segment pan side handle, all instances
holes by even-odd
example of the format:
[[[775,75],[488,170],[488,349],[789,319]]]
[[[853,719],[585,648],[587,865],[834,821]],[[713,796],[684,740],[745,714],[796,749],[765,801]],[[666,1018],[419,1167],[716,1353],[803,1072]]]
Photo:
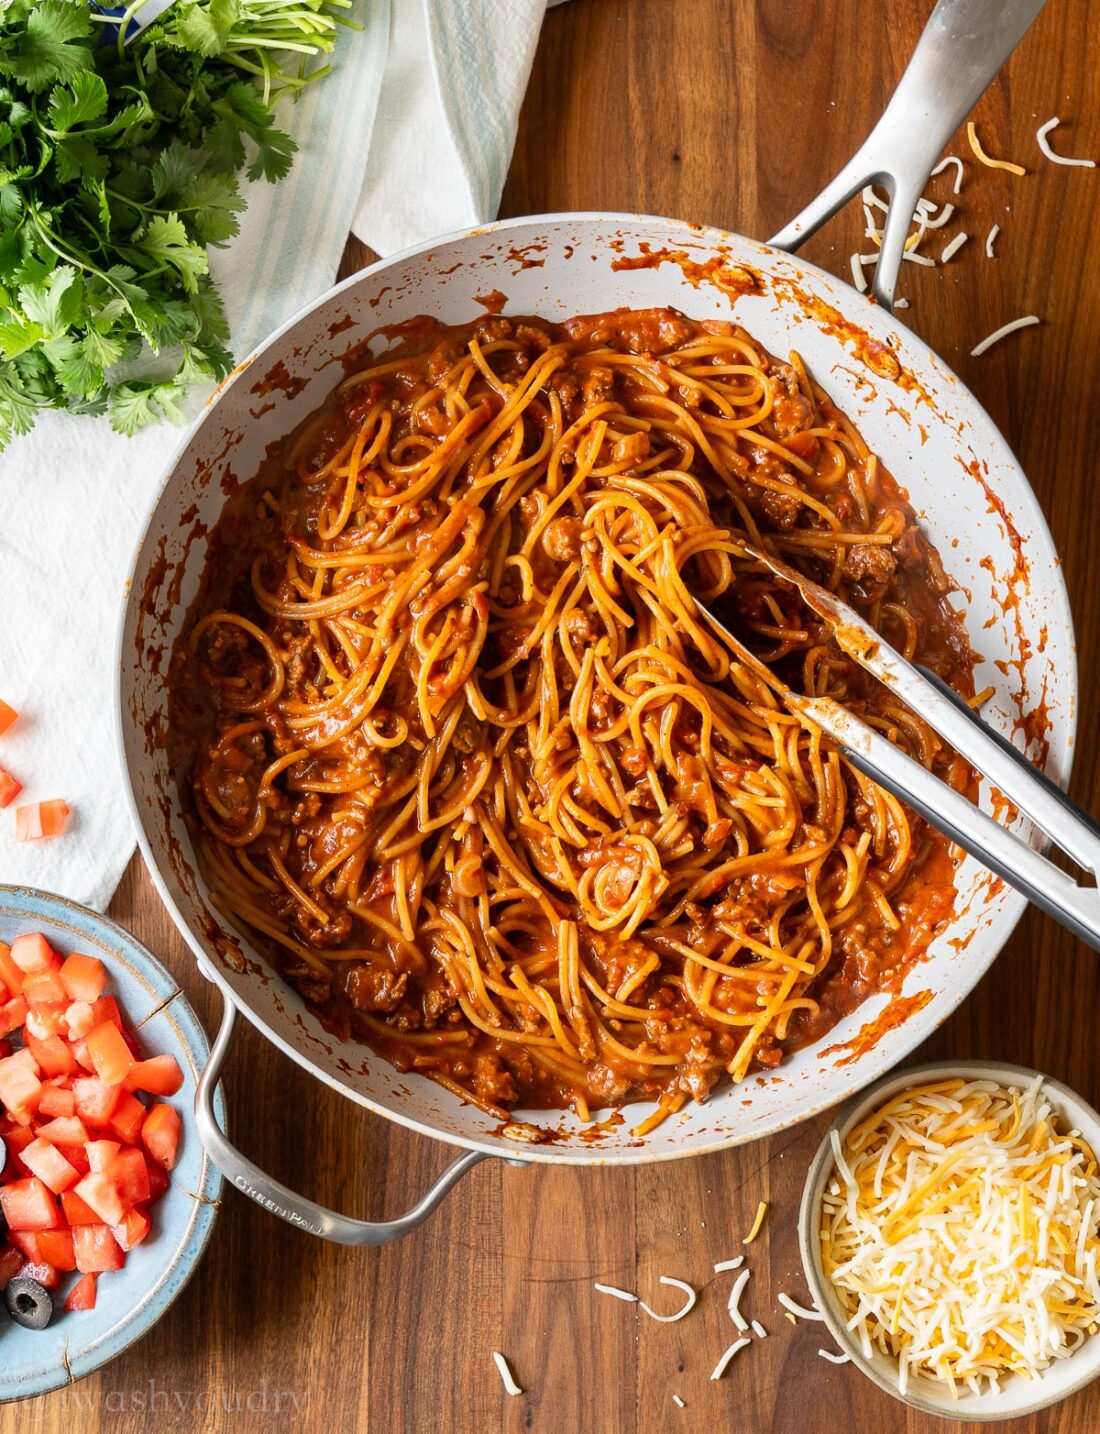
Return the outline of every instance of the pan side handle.
[[[230,1142],[217,1121],[214,1109],[214,1095],[233,1032],[237,1011],[220,981],[213,980],[225,1002],[220,1028],[206,1065],[198,1081],[194,1108],[199,1134],[210,1157],[228,1181],[253,1200],[292,1225],[339,1244],[369,1246],[389,1243],[411,1232],[431,1214],[458,1181],[488,1155],[478,1151],[466,1152],[448,1166],[424,1195],[407,1213],[387,1221],[367,1221],[343,1215],[296,1193],[261,1170]]]
[[[825,189],[769,242],[775,247],[793,252],[868,183],[882,184],[889,192],[890,204],[871,290],[874,300],[890,311],[912,216],[934,164],[968,113],[1001,69],[1044,5],[1046,0],[939,0],[920,38],[911,59],[883,115],[862,146]]]

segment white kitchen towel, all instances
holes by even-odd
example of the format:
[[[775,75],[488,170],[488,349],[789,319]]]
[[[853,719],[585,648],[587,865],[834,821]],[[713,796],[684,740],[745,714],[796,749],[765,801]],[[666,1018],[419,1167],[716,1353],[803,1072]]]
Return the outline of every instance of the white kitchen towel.
[[[227,304],[235,352],[241,357],[272,329],[331,284],[356,212],[396,216],[394,227],[359,227],[375,248],[386,250],[495,214],[545,0],[358,0],[354,16],[363,28],[340,36],[331,74],[280,115],[300,147],[290,174],[279,185],[252,184],[240,236],[212,258],[213,272]],[[0,610],[6,614],[0,648],[0,698],[21,711],[20,721],[0,738],[0,764],[25,784],[17,803],[62,798],[74,809],[69,833],[61,838],[19,845],[12,809],[0,812],[0,882],[35,885],[100,908],[107,905],[133,849],[134,839],[115,750],[113,650],[130,559],[180,431],[165,424],[125,440],[101,421],[50,413],[0,455]],[[422,108],[443,117],[442,128],[426,127],[415,118]],[[393,95],[395,83],[410,105],[406,131]],[[420,25],[420,47],[406,45],[410,16]],[[384,135],[379,95],[387,95]]]

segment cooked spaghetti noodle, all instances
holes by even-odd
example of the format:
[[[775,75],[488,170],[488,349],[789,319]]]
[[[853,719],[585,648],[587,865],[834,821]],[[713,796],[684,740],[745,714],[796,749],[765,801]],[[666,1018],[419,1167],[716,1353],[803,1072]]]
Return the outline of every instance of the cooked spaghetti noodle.
[[[791,687],[844,700],[925,763],[962,786],[970,776],[925,724],[846,660],[798,597],[744,555],[738,536],[769,547],[852,601],[900,648],[969,693],[971,657],[942,569],[898,487],[797,359],[779,363],[731,322],[693,322],[663,309],[551,323],[494,317],[455,331],[415,320],[381,362],[363,357],[334,396],[230,503],[213,539],[202,591],[174,657],[172,724],[183,783],[192,795],[201,855],[216,905],[275,952],[283,972],[331,1025],[492,1111],[570,1103],[578,1111],[656,1099],[659,1117],[813,1038],[870,991],[896,980],[951,914],[954,860],[945,840],[842,761],[828,739],[784,708],[771,683],[724,648],[692,602],[700,597]]]

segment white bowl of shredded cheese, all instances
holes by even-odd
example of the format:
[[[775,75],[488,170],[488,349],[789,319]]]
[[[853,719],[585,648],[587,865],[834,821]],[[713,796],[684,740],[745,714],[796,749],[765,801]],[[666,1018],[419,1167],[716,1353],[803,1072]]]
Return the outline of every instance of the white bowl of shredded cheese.
[[[854,1363],[883,1389],[921,1411],[975,1422],[1018,1417],[1051,1405],[1088,1384],[1100,1369],[1100,1216],[1100,1115],[1067,1087],[1032,1070],[1008,1064],[965,1061],[904,1069],[875,1084],[844,1111],[825,1137],[809,1172],[800,1215],[800,1244],[809,1287],[832,1334]]]

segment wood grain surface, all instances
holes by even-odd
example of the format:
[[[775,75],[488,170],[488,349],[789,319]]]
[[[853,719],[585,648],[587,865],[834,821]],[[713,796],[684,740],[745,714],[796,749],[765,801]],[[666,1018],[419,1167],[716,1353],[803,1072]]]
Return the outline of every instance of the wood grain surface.
[[[822,1327],[788,1324],[775,1301],[778,1290],[805,1296],[794,1225],[805,1171],[825,1117],[766,1142],[706,1158],[622,1171],[476,1168],[421,1231],[386,1250],[343,1250],[296,1231],[229,1191],[204,1262],[176,1304],[146,1340],[74,1388],[0,1412],[0,1431],[268,1430],[290,1425],[305,1431],[543,1431],[547,1434],[621,1434],[720,1429],[746,1434],[833,1434],[848,1430],[943,1434],[964,1427],[914,1416],[853,1371],[821,1360]],[[896,84],[932,0],[574,0],[546,17],[502,212],[586,209],[662,212],[766,237],[808,199],[861,141]],[[1100,812],[1100,505],[1096,497],[1100,377],[1100,171],[1053,167],[1040,156],[1033,133],[1053,113],[1064,119],[1053,141],[1066,152],[1100,156],[1100,99],[1096,79],[1100,0],[1053,0],[974,115],[988,150],[1026,164],[1024,179],[969,164],[960,206],[970,241],[947,268],[902,267],[909,323],[973,388],[1024,463],[1063,555],[1078,630],[1083,711],[1073,791]],[[235,1138],[268,1171],[321,1200],[365,1217],[403,1210],[450,1157],[446,1148],[370,1117],[312,1080],[243,1028],[225,1082]],[[1095,1033],[1100,987],[1098,957],[1032,912],[978,990],[917,1055],[999,1057],[1039,1067],[1100,1102]],[[214,1002],[136,860],[111,909],[173,969],[212,1031]],[[737,1254],[760,1198],[770,1202],[766,1230],[749,1252],[752,1278],[743,1304],[771,1336],[740,1355],[720,1383],[707,1376],[733,1332],[725,1307],[729,1278],[712,1275],[712,1262]],[[679,1297],[656,1284],[667,1273],[700,1287],[700,1307],[684,1322],[664,1326],[591,1289],[596,1278],[639,1290],[661,1309]],[[1084,1434],[1100,1428],[1100,1384],[1046,1414],[1003,1426],[1007,1434]],[[842,275],[863,230],[857,205],[808,246],[809,256]],[[1044,321],[977,360],[968,351],[986,332],[1026,312]],[[507,1398],[490,1357],[504,1350],[526,1394]],[[985,258],[984,237],[999,222],[996,258]],[[362,247],[350,244],[346,267],[363,262]]]

